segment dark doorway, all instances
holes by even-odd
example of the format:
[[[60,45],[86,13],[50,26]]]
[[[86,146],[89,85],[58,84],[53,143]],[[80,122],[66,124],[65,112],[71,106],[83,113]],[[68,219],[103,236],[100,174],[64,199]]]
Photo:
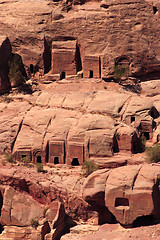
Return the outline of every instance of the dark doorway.
[[[158,10],[156,6],[153,6],[153,12],[155,15]]]
[[[37,161],[38,163],[42,163],[42,159],[41,156],[37,156]]]
[[[80,165],[78,159],[79,158],[73,158],[72,162],[71,163],[72,166],[79,166]]]
[[[91,69],[89,72],[89,78],[93,78],[93,71]]]
[[[115,207],[124,206],[129,206],[129,200],[126,198],[116,198],[115,203]]]
[[[59,157],[54,157],[54,164],[59,164]]]
[[[78,72],[82,70],[82,65],[80,51],[79,45],[76,45],[76,71]]]
[[[34,69],[33,64],[30,64],[30,73],[33,74],[34,73]]]
[[[27,155],[21,155],[22,160],[23,159],[27,157]]]
[[[101,78],[101,58],[99,56],[99,78]]]
[[[135,117],[133,116],[131,116],[131,123],[135,121]]]
[[[66,72],[61,72],[60,79],[60,80],[65,79],[66,74],[64,73]]]
[[[45,158],[45,162],[48,163],[49,159],[49,144],[48,141],[46,146],[45,153],[46,151]]]
[[[119,152],[119,148],[117,138],[119,137],[118,134],[116,138],[116,135],[114,135],[113,140],[113,152],[115,153]]]
[[[150,139],[150,135],[149,132],[143,132],[144,137],[145,135],[146,140],[149,140]]]
[[[44,47],[43,58],[44,68],[44,72],[45,74],[49,72],[51,69],[51,56],[52,42],[44,37]]]

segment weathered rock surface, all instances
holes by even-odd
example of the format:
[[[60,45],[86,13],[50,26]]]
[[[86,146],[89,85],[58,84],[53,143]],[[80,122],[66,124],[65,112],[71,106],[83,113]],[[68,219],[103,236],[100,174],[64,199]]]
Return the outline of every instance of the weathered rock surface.
[[[159,114],[159,110],[158,106],[159,100],[158,95],[153,98],[149,97],[139,96],[133,93],[128,93],[120,88],[116,91],[105,90],[93,91],[105,83],[104,82],[96,83],[97,82],[90,83],[86,81],[83,87],[78,83],[65,83],[61,84],[56,82],[46,87],[42,85],[42,90],[31,95],[11,94],[7,97],[3,97],[0,106],[1,125],[0,136],[0,154],[12,153],[16,159],[21,160],[23,156],[27,156],[31,161],[36,162],[38,155],[43,163],[54,163],[54,158],[62,156],[58,163],[63,163],[72,164],[73,158],[78,158],[80,165],[86,160],[91,159],[97,162],[101,162],[101,159],[106,159],[117,152],[126,151],[136,153],[141,151],[138,142],[142,132],[148,131],[151,140],[153,136],[158,136]],[[62,147],[57,156],[56,153],[50,153],[51,149],[50,142]],[[157,142],[158,137],[154,137],[153,142]],[[92,90],[87,90],[88,84]],[[73,153],[73,148],[75,149],[80,148]],[[62,84],[64,93],[61,89]],[[78,91],[81,86],[81,92]],[[8,103],[3,101],[11,101]],[[114,84],[115,88],[118,86]],[[154,132],[157,127],[155,135]]]
[[[66,212],[70,213],[73,218],[80,217],[87,219],[88,217],[87,205],[78,194],[81,185],[79,180],[73,176],[72,187],[75,188],[75,193],[68,185],[65,180],[68,177],[62,174],[62,183],[64,178],[64,184],[61,183],[61,178],[56,179],[56,174],[51,173],[49,174],[38,174],[29,168],[28,174],[24,168],[24,173],[22,169],[18,168],[14,169],[0,168],[0,188],[1,192],[0,199],[1,217],[0,222],[5,229],[0,237],[0,239],[15,239],[17,231],[17,236],[20,239],[37,239],[44,239],[44,237],[50,235],[50,239],[58,239],[64,233],[64,229],[68,229],[68,226],[73,226],[73,222],[71,218],[66,215]],[[37,230],[30,228],[33,220],[40,222]],[[11,226],[10,230],[5,226]],[[7,174],[4,173],[8,170]],[[41,184],[37,183],[41,181]]]
[[[4,194],[3,205],[1,213],[1,224],[6,225],[24,226],[31,225],[32,218],[33,219],[39,220],[43,215],[43,207],[35,201],[32,197],[27,194],[23,193],[19,193],[14,190],[14,189],[10,187],[6,187]]]
[[[17,240],[15,239],[24,240],[37,240],[41,239],[41,235],[40,231],[33,229],[35,228],[29,227],[25,227],[21,228],[23,227],[11,226],[6,226],[5,225],[4,230],[0,235],[0,239],[3,240]]]
[[[160,236],[159,228],[159,224],[151,226],[146,226],[130,229],[126,229],[121,226],[122,225],[116,224],[113,225],[109,224],[105,224],[102,226],[100,226],[98,231],[94,233],[90,234],[87,234],[86,236],[78,238],[78,239],[83,240],[90,240],[94,239],[99,240],[105,239],[104,240],[108,239],[119,240],[127,240],[131,239],[136,240],[136,239],[141,240],[139,239],[145,240],[149,240],[153,239],[158,240]],[[70,236],[69,240],[70,239],[73,240],[77,238],[75,238]],[[68,240],[68,238],[65,238],[65,235],[63,238],[64,240]]]
[[[139,217],[151,215],[156,219],[160,219],[160,213],[158,208],[158,204],[160,200],[159,184],[159,180],[160,168],[158,165],[147,165],[136,165],[121,167],[110,171],[106,170],[102,170],[101,175],[100,172],[95,172],[88,177],[84,183],[83,188],[83,198],[87,201],[92,205],[96,204],[101,205],[103,197],[103,194],[105,194],[105,205],[108,209],[115,217],[117,221],[124,225],[130,225]]]
[[[113,74],[116,60],[120,57],[126,56],[131,69],[131,73],[138,75],[151,75],[157,78],[159,75],[159,15],[159,3],[150,1],[132,1],[128,0],[122,1],[118,0],[114,1],[71,1],[67,2],[61,1],[57,2],[45,1],[13,1],[1,3],[0,26],[1,33],[5,34],[7,33],[13,46],[13,50],[22,56],[23,61],[30,72],[30,66],[41,68],[46,72],[50,69],[51,63],[51,40],[60,40],[77,39],[79,43],[82,62],[82,69],[84,64],[83,60],[85,56],[101,56],[102,68],[101,76],[105,78]]]

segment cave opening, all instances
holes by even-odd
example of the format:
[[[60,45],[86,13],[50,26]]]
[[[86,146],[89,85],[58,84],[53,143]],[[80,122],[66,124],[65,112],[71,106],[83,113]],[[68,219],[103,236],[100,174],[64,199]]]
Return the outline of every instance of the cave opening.
[[[30,64],[30,73],[33,74],[34,72],[34,68],[33,64]]]
[[[54,157],[54,164],[59,164],[59,157]]]
[[[153,13],[156,14],[158,10],[156,6],[153,6]]]
[[[60,80],[65,79],[66,74],[64,70],[63,72],[61,72],[60,76]]]
[[[93,78],[93,70],[90,70],[89,73],[89,78]]]
[[[78,159],[79,158],[73,158],[72,162],[71,163],[72,166],[79,166],[80,165]]]
[[[42,159],[41,156],[37,156],[37,163],[42,163]]]
[[[135,116],[131,116],[131,123],[135,121]]]
[[[120,207],[121,206],[126,207],[124,206],[129,206],[129,200],[126,198],[116,198],[115,201],[115,207]]]

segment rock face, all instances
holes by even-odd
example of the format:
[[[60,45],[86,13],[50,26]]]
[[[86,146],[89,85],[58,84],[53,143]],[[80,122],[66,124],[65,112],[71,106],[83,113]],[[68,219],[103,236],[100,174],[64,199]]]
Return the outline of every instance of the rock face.
[[[50,239],[57,239],[61,236],[68,225],[68,221],[69,217],[66,215],[63,203],[57,200],[60,198],[63,200],[63,194],[61,188],[61,193],[58,193],[59,189],[55,187],[51,188],[44,184],[44,188],[39,184],[22,179],[19,177],[13,177],[16,171],[8,170],[8,176],[1,168],[0,202],[1,216],[0,220],[1,226],[4,226],[4,231],[0,235],[0,239],[10,239],[12,240],[17,239],[16,236],[20,239],[28,240],[29,239],[42,239],[50,233]],[[68,198],[69,204],[67,201],[67,204],[71,205],[72,200]],[[74,224],[72,220],[70,220],[70,224]],[[62,190],[65,191],[65,188]]]
[[[48,89],[32,95],[12,95],[6,99],[10,101],[9,103],[1,102],[0,105],[1,127],[0,134],[0,154],[12,153],[14,158],[20,161],[25,158],[34,163],[38,161],[43,163],[59,164],[80,165],[85,161],[91,159],[97,162],[101,162],[115,153],[125,151],[134,153],[141,152],[139,145],[139,139],[143,133],[149,141],[153,139],[155,129],[158,125],[158,120],[159,112],[154,106],[154,99],[142,97],[132,93],[127,93],[124,91],[111,91],[107,90],[103,91],[89,92],[87,88],[81,92],[77,91],[67,91],[62,93],[60,88],[61,84],[57,83],[53,83],[52,90]],[[63,84],[63,88],[72,87],[73,83]],[[156,133],[158,136],[158,127]],[[154,142],[158,140],[154,138]]]
[[[104,194],[105,194],[105,205],[110,212],[114,215],[117,221],[124,225],[131,225],[134,221],[140,217],[149,215],[156,219],[160,219],[160,212],[158,206],[160,200],[159,183],[160,166],[149,165],[145,165],[137,165],[121,167],[113,170],[112,171],[104,170],[100,172],[95,172],[88,177],[85,182],[83,186],[83,198],[87,201],[92,205],[96,204],[97,205],[101,206]]]
[[[85,4],[78,8],[78,13],[72,13],[72,22],[70,18],[66,19],[71,15],[66,14],[66,18],[58,22],[53,22],[52,27],[51,27],[57,37],[61,35],[65,36],[67,34],[75,37],[80,45],[82,64],[86,77],[86,67],[88,66],[87,72],[91,77],[91,72],[96,74],[98,68],[100,67],[101,76],[104,78],[111,76],[115,70],[115,67],[119,68],[119,66],[128,68],[129,74],[133,74],[141,76],[151,73],[155,74],[159,67],[158,54],[155,58],[153,52],[154,46],[150,49],[150,44],[156,43],[155,51],[158,53],[159,45],[157,41],[158,38],[157,31],[158,26],[157,21],[159,17],[158,10],[156,15],[152,4],[145,1],[135,1],[125,0],[123,1],[118,0],[114,1],[108,1],[91,4]],[[88,62],[92,63],[92,69],[88,63],[86,63],[86,59],[89,59]],[[153,38],[153,28],[156,33]],[[120,41],[123,37],[123,43]],[[95,60],[97,56],[98,61]],[[87,24],[86,21],[86,15],[87,17]],[[140,52],[137,51],[141,48]],[[146,20],[150,18],[150,21]],[[138,42],[137,39],[141,39]]]
[[[4,92],[8,90],[9,90],[10,85],[8,77],[9,69],[9,62],[11,58],[12,54],[12,48],[9,40],[8,37],[1,35],[0,38],[0,93]]]
[[[47,1],[41,1],[41,5],[38,1],[27,1],[23,2],[19,1],[13,1],[9,3],[4,2],[1,7],[0,22],[0,29],[3,34],[7,32],[13,46],[14,51],[21,55],[28,70],[31,74],[42,68],[46,73],[51,67],[51,41],[65,41],[76,40],[79,48],[79,56],[82,64],[82,68],[85,77],[100,77],[107,78],[112,75],[116,69],[124,68],[127,69],[127,74],[133,74],[141,77],[145,76],[158,78],[159,74],[159,21],[159,3],[150,1],[126,0],[122,1],[118,0],[113,1],[108,0],[106,1],[68,1],[70,2],[59,1],[59,3]],[[59,74],[65,71],[62,63]]]
[[[9,187],[6,187],[4,194],[3,205],[1,213],[1,225],[5,225],[26,226],[31,224],[32,219],[36,219],[36,220],[40,219],[43,215],[43,207],[38,204],[33,198],[28,195],[24,193],[20,193],[16,192],[13,188]]]

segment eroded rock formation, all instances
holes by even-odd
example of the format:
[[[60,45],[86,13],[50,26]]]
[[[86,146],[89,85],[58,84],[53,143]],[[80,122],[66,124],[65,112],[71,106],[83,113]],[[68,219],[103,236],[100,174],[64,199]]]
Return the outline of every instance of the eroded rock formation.
[[[78,44],[80,58],[85,77],[98,77],[109,78],[115,71],[115,66],[118,70],[122,65],[126,68],[129,75],[135,75],[144,78],[159,78],[159,5],[158,1],[154,2],[144,0],[140,1],[126,0],[122,1],[118,0],[113,1],[107,0],[105,1],[61,1],[57,2],[43,1],[39,5],[39,1],[29,2],[13,1],[9,3],[3,2],[1,5],[2,10],[0,16],[0,30],[2,34],[8,33],[14,51],[21,55],[24,63],[29,73],[35,73],[39,69],[43,69],[45,73],[51,69],[51,53],[52,49],[51,44],[53,40],[60,41],[65,45],[64,41],[76,40]],[[64,69],[59,74],[64,74]]]
[[[112,213],[115,217],[117,221],[124,225],[131,225],[139,218],[145,216],[151,216],[155,219],[160,220],[160,214],[158,205],[160,201],[159,180],[160,167],[157,165],[147,165],[137,165],[121,167],[110,171],[106,169],[100,170],[93,173],[88,177],[84,183],[82,193],[85,200],[94,206],[106,206],[106,215],[108,215],[108,219],[105,219],[109,222],[111,221],[110,216],[108,212]]]

